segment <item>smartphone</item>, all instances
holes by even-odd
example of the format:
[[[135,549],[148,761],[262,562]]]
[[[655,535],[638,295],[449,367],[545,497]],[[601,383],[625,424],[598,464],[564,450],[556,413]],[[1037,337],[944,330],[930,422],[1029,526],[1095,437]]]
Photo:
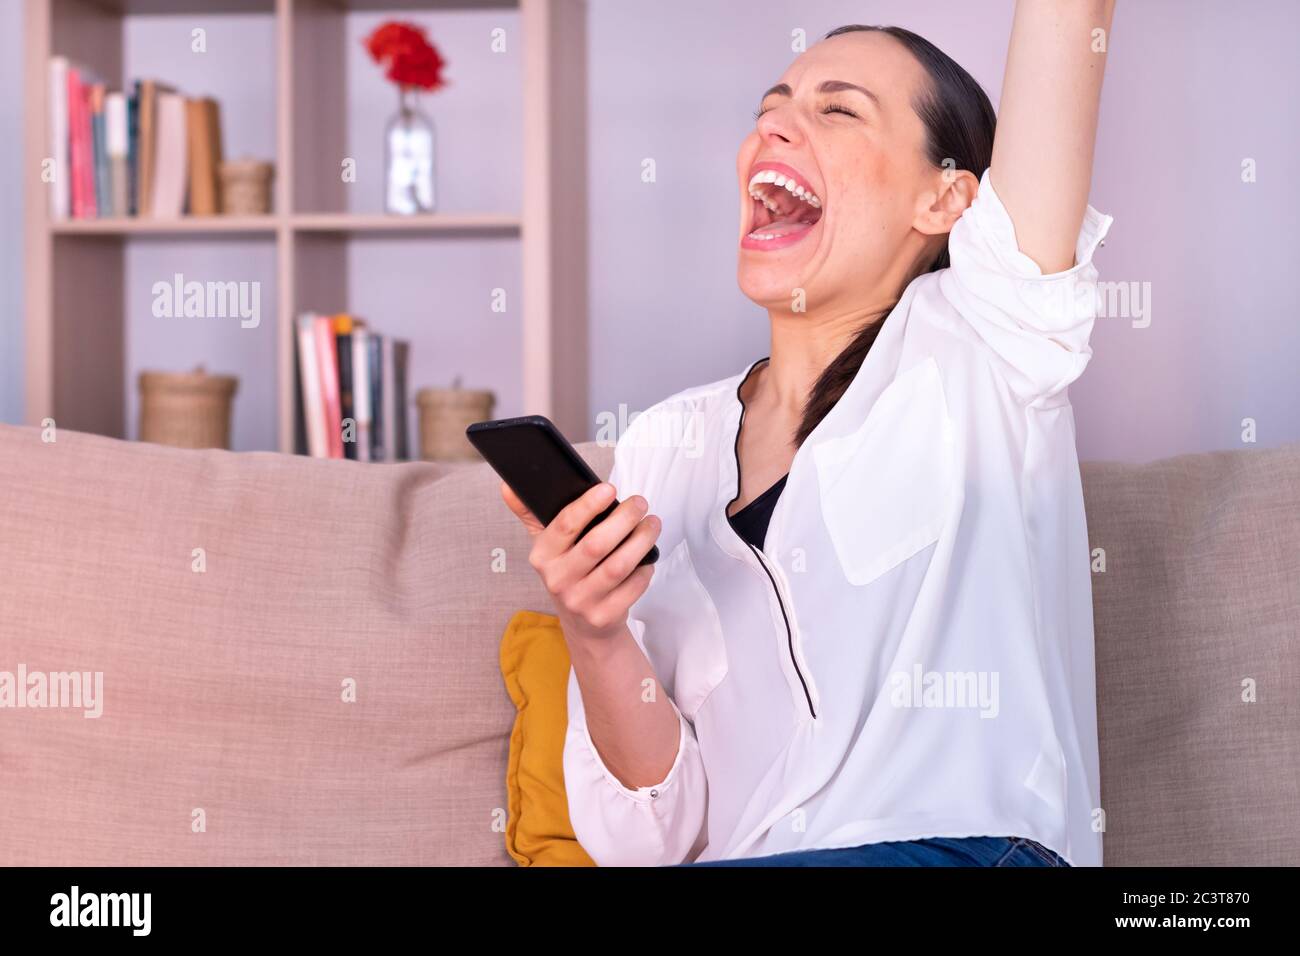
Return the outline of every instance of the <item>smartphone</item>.
[[[549,525],[560,511],[601,481],[576,450],[549,419],[540,415],[475,422],[466,429],[467,438],[519,498],[544,525]],[[615,510],[619,502],[615,500],[580,531],[578,540]],[[638,564],[654,564],[659,558],[658,548],[654,544]]]

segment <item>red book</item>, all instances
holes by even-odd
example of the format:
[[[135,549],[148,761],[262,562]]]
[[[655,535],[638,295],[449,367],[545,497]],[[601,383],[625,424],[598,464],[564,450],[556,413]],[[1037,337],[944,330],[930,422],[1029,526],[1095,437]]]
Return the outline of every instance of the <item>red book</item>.
[[[90,99],[93,89],[87,84],[79,71],[70,67],[68,73],[70,161],[70,183],[74,191],[74,218],[94,218],[98,215],[94,182],[94,155]]]
[[[83,84],[84,105],[83,110],[83,167],[85,178],[84,187],[87,199],[88,216],[94,218],[100,216],[95,181],[96,159],[93,121],[94,113],[93,102],[95,94],[93,85]]]
[[[344,459],[344,454],[341,430],[342,424],[337,353],[332,319],[327,316],[315,316],[315,338],[320,378],[320,387],[324,408],[328,455],[332,458]]]
[[[70,65],[67,71],[67,117],[68,121],[67,168],[60,172],[68,178],[71,214],[73,218],[84,218],[85,214],[82,188],[81,159],[79,145],[81,126],[81,111],[84,101],[81,88],[79,71]]]
[[[98,215],[97,199],[95,187],[95,165],[92,100],[94,93],[92,84],[81,82],[80,87],[82,101],[79,127],[81,154],[82,191],[86,217],[95,219]]]

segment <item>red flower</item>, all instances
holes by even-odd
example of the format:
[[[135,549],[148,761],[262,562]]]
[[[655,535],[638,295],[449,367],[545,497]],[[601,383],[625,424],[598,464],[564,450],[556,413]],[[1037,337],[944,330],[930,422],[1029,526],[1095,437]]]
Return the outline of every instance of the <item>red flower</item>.
[[[427,38],[423,29],[412,23],[392,21],[383,24],[362,41],[375,62],[386,67],[385,77],[404,88],[415,87],[429,91],[437,90],[446,84],[441,74],[446,62]]]

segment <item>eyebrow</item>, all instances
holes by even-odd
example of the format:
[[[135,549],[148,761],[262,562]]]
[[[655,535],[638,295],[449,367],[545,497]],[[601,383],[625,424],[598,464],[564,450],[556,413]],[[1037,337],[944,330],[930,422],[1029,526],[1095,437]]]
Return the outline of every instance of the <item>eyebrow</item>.
[[[851,91],[861,93],[873,101],[877,108],[881,107],[880,100],[873,92],[862,86],[842,80],[826,80],[817,87],[817,93],[829,93]],[[793,91],[787,83],[780,83],[767,90],[760,99],[760,103],[770,95],[793,96]]]

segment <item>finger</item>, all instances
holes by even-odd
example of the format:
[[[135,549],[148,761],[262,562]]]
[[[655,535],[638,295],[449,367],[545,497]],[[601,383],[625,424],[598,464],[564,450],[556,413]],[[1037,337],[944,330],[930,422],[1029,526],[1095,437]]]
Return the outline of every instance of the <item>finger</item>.
[[[541,532],[544,526],[519,498],[508,484],[502,480],[500,487],[502,496],[510,510],[524,523],[530,534],[536,534]]]
[[[606,481],[593,486],[559,512],[546,528],[537,544],[539,555],[545,559],[553,558],[568,551],[583,528],[615,500],[615,489]]]
[[[657,515],[646,515],[627,537],[597,566],[573,586],[572,595],[574,603],[596,605],[601,603],[636,571],[640,561],[656,542],[662,529],[662,521]]]
[[[654,565],[644,565],[636,568],[612,591],[604,599],[597,603],[595,610],[596,614],[625,619],[631,606],[643,595],[650,585],[654,572]]]
[[[560,557],[559,581],[564,582],[581,580],[612,553],[646,515],[649,503],[641,495],[633,495],[619,504],[614,511],[602,520]]]

